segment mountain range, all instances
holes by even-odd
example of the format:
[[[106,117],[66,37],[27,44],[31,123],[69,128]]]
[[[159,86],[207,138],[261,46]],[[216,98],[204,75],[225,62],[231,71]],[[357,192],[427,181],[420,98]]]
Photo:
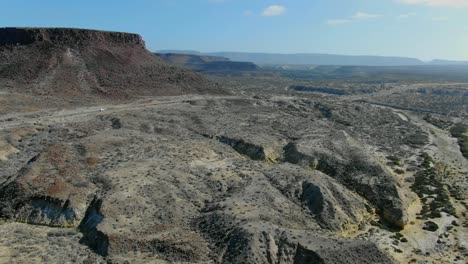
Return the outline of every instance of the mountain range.
[[[241,61],[252,62],[259,65],[331,65],[354,66],[406,66],[429,65],[468,65],[468,62],[462,61],[438,60],[434,60],[427,62],[415,58],[403,57],[377,56],[361,56],[341,55],[329,54],[307,53],[288,54],[266,53],[231,52],[214,52],[202,53],[197,51],[185,50],[162,50],[157,53],[172,53],[197,55],[214,56],[227,58],[233,61]]]

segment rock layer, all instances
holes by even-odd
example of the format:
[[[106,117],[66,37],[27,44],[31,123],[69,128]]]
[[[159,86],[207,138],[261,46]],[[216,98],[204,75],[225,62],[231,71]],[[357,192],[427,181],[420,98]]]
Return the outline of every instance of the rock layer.
[[[112,32],[92,30],[86,30],[70,28],[4,28],[0,30],[0,46],[12,46],[36,44],[47,42],[56,45],[77,46],[92,45],[97,43],[101,43],[107,45],[122,45],[137,46],[141,48],[145,48],[145,43],[140,35],[136,34],[116,32]]]

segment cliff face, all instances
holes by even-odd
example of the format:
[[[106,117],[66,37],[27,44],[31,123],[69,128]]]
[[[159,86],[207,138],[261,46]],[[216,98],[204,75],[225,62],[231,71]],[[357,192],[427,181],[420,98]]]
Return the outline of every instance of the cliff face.
[[[2,28],[0,32],[0,89],[5,89],[9,91],[64,98],[82,99],[93,100],[97,98],[123,99],[136,96],[161,96],[170,95],[219,93],[218,87],[199,74],[168,64],[155,56],[145,48],[145,44],[141,36],[136,34],[77,29],[47,28]]]
[[[89,30],[66,28],[4,28],[0,30],[0,45],[4,46],[11,45],[26,45],[43,42],[49,42],[56,45],[68,45],[72,46],[89,45],[94,43],[98,43],[120,45],[130,45],[139,46],[144,48],[145,44],[141,36],[137,34],[128,33],[112,32]]]

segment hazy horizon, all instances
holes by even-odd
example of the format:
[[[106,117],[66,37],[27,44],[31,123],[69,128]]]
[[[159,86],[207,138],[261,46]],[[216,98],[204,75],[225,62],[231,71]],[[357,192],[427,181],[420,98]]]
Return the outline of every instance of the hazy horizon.
[[[163,53],[172,52],[187,52],[182,54],[198,53],[203,54],[226,53],[241,53],[260,54],[283,55],[316,55],[314,54],[321,55],[343,56],[368,57],[381,57],[406,58],[415,59],[419,60],[423,62],[428,62],[440,60],[444,61],[445,60],[455,62],[468,62],[468,60],[454,60],[450,59],[440,58],[427,59],[427,60],[415,57],[405,56],[380,55],[364,54],[354,54],[332,53],[306,52],[285,53],[277,52],[264,52],[260,51],[256,52],[248,51],[221,50],[207,51],[203,51],[187,49],[180,50],[174,49],[160,49],[151,51],[156,53],[165,52]]]
[[[202,52],[239,52],[292,54],[309,53],[360,56],[379,56],[416,58],[425,61],[436,59],[462,61],[468,61],[468,18],[466,14],[468,10],[468,0],[352,0],[348,1],[330,0],[309,1],[305,0],[290,1],[199,0],[192,1],[170,0],[151,1],[145,0],[130,2],[121,0],[95,2],[87,0],[71,3],[57,0],[33,1],[29,0],[11,1],[1,0],[5,15],[0,18],[0,27],[68,27],[130,32],[142,34],[149,50],[192,50]]]

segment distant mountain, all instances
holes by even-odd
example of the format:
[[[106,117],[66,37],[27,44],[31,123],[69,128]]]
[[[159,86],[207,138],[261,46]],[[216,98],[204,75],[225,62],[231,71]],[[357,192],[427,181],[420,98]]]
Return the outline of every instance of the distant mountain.
[[[414,58],[396,57],[370,56],[355,56],[341,55],[319,54],[311,54],[307,53],[299,54],[281,54],[259,53],[229,52],[224,52],[202,53],[195,51],[182,51],[167,50],[165,51],[160,51],[157,53],[173,53],[199,55],[205,55],[223,57],[227,58],[233,61],[246,61],[254,63],[258,65],[331,65],[376,66],[397,66],[420,65],[425,65],[423,61]]]
[[[155,53],[166,54],[179,54],[196,55],[202,55],[202,53],[198,51],[190,50],[160,50],[155,52]]]
[[[155,55],[165,61],[180,65],[196,64],[200,64],[218,61],[231,61],[227,58],[214,56],[198,55],[182,53],[183,54],[171,53],[155,53]]]
[[[461,61],[443,60],[433,60],[428,63],[431,65],[468,65],[468,61]]]
[[[277,73],[283,77],[294,79],[311,80],[357,80],[363,82],[395,82],[404,80],[419,81],[441,81],[468,82],[468,64],[449,65],[445,64],[427,64],[425,65],[403,66],[334,66],[330,65],[312,66],[302,65],[304,66],[288,66],[283,65],[263,66],[261,69],[265,71],[269,71]]]
[[[328,54],[278,54],[256,53],[219,52],[221,53],[210,53],[216,56],[226,57],[232,60],[236,61],[240,60],[245,61],[250,61],[257,64],[281,64],[304,65],[310,64],[319,65],[356,65],[379,66],[390,66],[413,65],[420,65],[425,63],[417,59],[398,57],[363,56],[330,55]]]
[[[323,54],[308,53],[290,54],[257,53],[235,52],[218,52],[202,53],[197,51],[187,50],[162,50],[157,53],[172,53],[198,55],[206,55],[211,56],[224,57],[234,61],[242,61],[251,62],[260,65],[321,65],[344,66],[409,66],[432,65],[468,65],[468,62],[461,61],[439,60],[434,60],[429,62],[425,62],[415,58],[401,57],[375,56],[355,56],[345,55]]]
[[[165,53],[155,53],[156,56],[163,60],[177,65],[183,67],[188,68],[197,72],[200,72],[212,74],[232,74],[251,73],[255,72],[260,68],[252,62],[231,61],[227,58],[216,56],[201,55],[200,53],[196,54],[187,54]]]

